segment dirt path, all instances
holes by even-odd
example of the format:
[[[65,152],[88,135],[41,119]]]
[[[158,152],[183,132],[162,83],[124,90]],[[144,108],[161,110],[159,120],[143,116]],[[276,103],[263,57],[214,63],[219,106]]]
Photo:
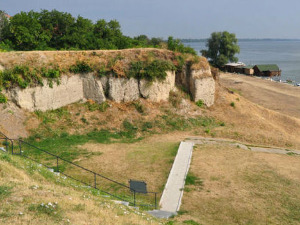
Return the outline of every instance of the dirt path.
[[[234,74],[222,73],[220,77],[220,83],[227,88],[237,92],[249,100],[269,109],[291,116],[298,118],[300,118],[300,87],[295,87],[291,85],[260,79],[260,78]]]

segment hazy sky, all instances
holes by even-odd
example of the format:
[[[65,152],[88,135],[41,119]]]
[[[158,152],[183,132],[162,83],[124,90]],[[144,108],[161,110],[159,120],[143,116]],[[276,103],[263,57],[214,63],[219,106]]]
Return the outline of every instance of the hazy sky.
[[[75,17],[79,15],[94,21],[101,19],[109,20],[114,19],[119,20],[124,34],[130,36],[136,36],[140,34],[145,34],[151,37],[164,37],[173,36],[177,38],[204,38],[209,37],[212,32],[225,30],[236,33],[238,38],[300,38],[300,0],[0,0],[0,9],[6,11],[8,14],[13,15],[21,11],[28,11],[32,10],[39,11],[40,9],[57,10],[71,13]]]

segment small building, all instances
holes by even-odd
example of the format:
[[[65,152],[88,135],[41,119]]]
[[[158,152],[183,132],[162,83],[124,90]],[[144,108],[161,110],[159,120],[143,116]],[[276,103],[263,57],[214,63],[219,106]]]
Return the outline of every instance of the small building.
[[[240,62],[236,63],[229,63],[225,65],[224,66],[224,71],[232,73],[243,73],[243,68],[245,65],[244,63]]]
[[[264,64],[262,65],[256,65],[252,68],[254,69],[254,74],[258,76],[265,76],[270,77],[277,76],[281,76],[281,71],[277,65],[275,64]]]
[[[253,66],[247,66],[243,67],[243,73],[247,75],[253,75],[254,73],[254,71]]]

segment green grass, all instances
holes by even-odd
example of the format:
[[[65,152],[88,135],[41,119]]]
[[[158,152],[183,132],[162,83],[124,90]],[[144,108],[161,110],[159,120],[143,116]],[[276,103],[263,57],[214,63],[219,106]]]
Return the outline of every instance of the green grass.
[[[62,211],[58,204],[57,203],[53,203],[49,202],[49,203],[31,204],[28,208],[29,211],[34,212],[37,214],[45,214],[52,217],[57,221],[60,221],[62,218]]]
[[[195,176],[195,175],[190,172],[189,172],[186,177],[185,184],[186,185],[196,185],[201,186],[203,185],[203,181],[199,178]]]
[[[3,185],[1,186],[0,184],[0,201],[4,199],[9,196],[12,192],[12,188],[11,186]]]
[[[100,103],[102,104],[88,102],[84,104],[87,106],[88,110],[92,112],[95,111],[100,110],[98,111],[104,112],[110,107],[108,103],[106,102]]]
[[[182,222],[184,223],[182,224],[196,225],[201,225],[193,220],[186,220]]]

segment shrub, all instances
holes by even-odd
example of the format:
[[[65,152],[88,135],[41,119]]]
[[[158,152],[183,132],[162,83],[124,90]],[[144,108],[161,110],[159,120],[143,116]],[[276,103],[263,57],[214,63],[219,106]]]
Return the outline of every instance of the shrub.
[[[88,73],[93,71],[93,69],[91,68],[89,64],[83,61],[77,61],[75,65],[70,66],[69,71],[73,73]]]
[[[133,62],[130,64],[130,68],[126,75],[129,77],[133,77],[137,79],[145,79],[149,81],[154,81],[155,79],[160,80],[164,80],[166,77],[166,71],[172,71],[176,70],[176,68],[172,62],[164,60],[155,60],[151,62],[145,62],[141,61]]]
[[[235,108],[235,104],[236,103],[232,102],[230,104],[231,107]]]
[[[199,107],[203,107],[204,105],[204,104],[203,100],[198,100],[195,104]]]
[[[6,103],[7,102],[7,98],[4,94],[0,93],[0,103]]]

